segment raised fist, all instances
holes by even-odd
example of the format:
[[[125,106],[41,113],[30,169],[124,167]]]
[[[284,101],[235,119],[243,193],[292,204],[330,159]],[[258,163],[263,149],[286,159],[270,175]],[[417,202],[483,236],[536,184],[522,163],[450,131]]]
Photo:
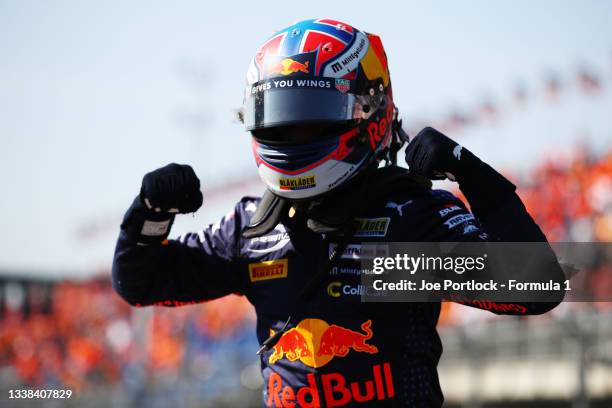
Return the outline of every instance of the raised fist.
[[[200,187],[200,181],[191,166],[172,163],[168,165],[146,174],[143,179],[140,194],[140,199],[147,209],[156,212],[179,213],[191,213],[197,211],[203,203],[203,197]]]
[[[431,179],[443,179],[448,178],[454,181],[461,176],[463,168],[466,162],[474,158],[473,154],[440,132],[430,127],[426,127],[409,143],[405,151],[407,164],[412,172],[422,175]]]

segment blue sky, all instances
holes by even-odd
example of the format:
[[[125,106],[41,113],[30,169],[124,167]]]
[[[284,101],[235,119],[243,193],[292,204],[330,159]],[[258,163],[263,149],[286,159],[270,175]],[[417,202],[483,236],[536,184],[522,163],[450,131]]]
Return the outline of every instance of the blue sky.
[[[324,1],[251,3],[187,1],[104,1],[0,1],[0,153],[1,211],[4,233],[0,239],[0,272],[76,276],[108,269],[120,216],[137,192],[143,173],[172,161],[192,164],[206,187],[222,186],[236,179],[255,175],[248,136],[233,119],[233,110],[240,106],[246,68],[258,45],[275,30],[307,17],[334,17],[381,36],[388,53],[396,102],[407,119],[419,116],[436,117],[454,107],[472,106],[488,96],[503,101],[509,97],[512,85],[520,79],[535,92],[523,111],[511,110],[495,124],[480,126],[461,135],[462,142],[492,163],[523,171],[539,160],[570,148],[578,133],[590,135],[593,145],[609,147],[612,141],[611,92],[587,99],[570,86],[556,106],[545,103],[538,91],[546,71],[556,69],[565,80],[581,64],[589,64],[603,76],[608,90],[612,84],[612,3],[601,1],[531,1],[407,2],[388,3]],[[197,228],[224,215],[241,193],[234,191],[206,203],[195,217],[182,217],[175,231]],[[78,230],[93,222],[108,225],[92,240],[79,240]],[[255,181],[248,193],[262,190]]]

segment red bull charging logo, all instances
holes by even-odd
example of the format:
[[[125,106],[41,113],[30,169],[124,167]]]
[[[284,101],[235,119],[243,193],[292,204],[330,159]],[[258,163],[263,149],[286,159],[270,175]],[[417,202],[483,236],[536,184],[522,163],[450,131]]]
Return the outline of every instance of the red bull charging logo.
[[[391,363],[386,362],[373,365],[370,375],[357,381],[351,382],[344,373],[335,372],[316,375],[312,373],[307,374],[307,385],[295,389],[285,384],[282,377],[276,372],[271,373],[267,381],[267,407],[310,408],[320,407],[322,403],[329,407],[336,407],[376,400],[380,401],[395,397]],[[292,362],[299,361],[310,367],[318,368],[327,364],[335,357],[344,357],[353,352],[374,354],[378,353],[378,348],[368,342],[373,337],[372,322],[369,320],[361,324],[361,331],[356,331],[323,321],[323,320],[311,318],[302,320],[297,326],[284,333],[273,349],[272,354],[268,357],[269,363],[273,364],[284,358]]]
[[[285,76],[295,73],[300,72],[307,74],[309,73],[309,60],[303,63],[294,60],[290,58],[285,58],[269,68],[268,73],[269,75],[278,74]]]
[[[273,352],[269,358],[269,363],[273,364],[284,357],[291,361],[299,360],[308,367],[318,368],[327,364],[335,357],[344,357],[351,351],[373,354],[378,353],[378,347],[367,343],[373,336],[371,328],[371,319],[361,324],[361,332],[352,330],[334,324],[330,325],[321,319],[303,319],[297,326],[285,332],[273,348]]]

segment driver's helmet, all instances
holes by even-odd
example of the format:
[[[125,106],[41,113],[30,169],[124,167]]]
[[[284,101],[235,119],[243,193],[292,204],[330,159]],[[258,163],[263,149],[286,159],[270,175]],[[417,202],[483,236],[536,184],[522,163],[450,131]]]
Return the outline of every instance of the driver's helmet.
[[[242,117],[246,130],[252,133],[252,146],[260,177],[273,194],[291,200],[300,200],[318,198],[342,186],[386,156],[392,140],[392,124],[395,114],[386,54],[380,38],[339,21],[330,19],[304,20],[277,32],[267,39],[256,54],[249,67]]]

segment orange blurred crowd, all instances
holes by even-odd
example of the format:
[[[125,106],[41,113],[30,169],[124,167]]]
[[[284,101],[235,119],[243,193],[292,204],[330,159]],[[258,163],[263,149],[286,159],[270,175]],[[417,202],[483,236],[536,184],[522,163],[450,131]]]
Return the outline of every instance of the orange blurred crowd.
[[[595,160],[584,148],[578,150],[573,159],[569,163],[548,161],[535,169],[528,179],[514,181],[519,187],[518,192],[530,213],[545,232],[550,242],[612,242],[612,150]]]
[[[76,391],[87,385],[106,384],[121,381],[123,369],[129,364],[142,364],[143,368],[159,375],[177,375],[184,362],[187,343],[195,337],[214,342],[225,337],[232,337],[240,330],[254,336],[254,311],[243,298],[233,295],[202,305],[177,308],[151,308],[133,309],[116,295],[107,278],[85,282],[64,282],[48,286],[50,303],[44,307],[29,306],[27,311],[5,307],[0,322],[0,367],[11,369],[22,383],[41,387],[48,386],[67,386]],[[137,330],[138,321],[142,322],[144,330]],[[22,290],[27,291],[33,288],[27,285]],[[34,299],[25,299],[30,302],[37,303]],[[138,337],[140,331],[147,335]],[[33,286],[39,292],[42,287]],[[194,334],[187,336],[188,329]]]

